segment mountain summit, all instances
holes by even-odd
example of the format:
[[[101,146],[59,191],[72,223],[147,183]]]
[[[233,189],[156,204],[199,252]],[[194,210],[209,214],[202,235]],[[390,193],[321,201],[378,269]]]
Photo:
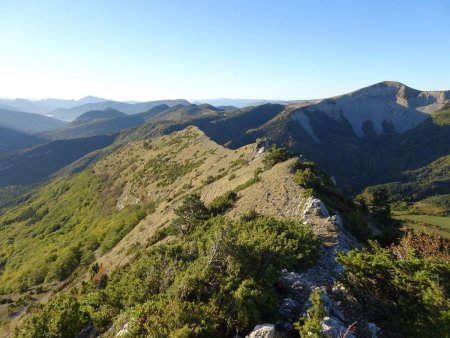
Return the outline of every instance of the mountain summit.
[[[450,91],[421,91],[408,87],[400,82],[385,81],[355,91],[350,93],[322,100],[316,103],[302,107],[292,112],[291,117],[299,122],[315,140],[320,141],[311,129],[309,113],[322,113],[336,120],[347,119],[356,135],[362,137],[369,129],[380,135],[387,127],[392,127],[394,131],[401,134],[423,122],[431,114],[443,108],[450,99]]]

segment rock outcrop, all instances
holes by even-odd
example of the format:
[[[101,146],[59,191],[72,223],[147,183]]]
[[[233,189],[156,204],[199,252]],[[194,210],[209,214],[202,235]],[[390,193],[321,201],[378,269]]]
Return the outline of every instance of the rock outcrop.
[[[303,221],[311,226],[313,230],[322,240],[321,255],[316,265],[302,273],[291,272],[284,270],[281,276],[281,282],[287,288],[286,297],[282,299],[279,305],[279,310],[284,319],[276,324],[283,331],[292,332],[294,323],[302,316],[311,305],[309,303],[309,296],[314,289],[319,288],[322,300],[326,309],[327,315],[324,319],[323,328],[324,333],[334,337],[338,337],[346,331],[349,325],[345,323],[343,312],[339,307],[339,304],[335,303],[326,291],[328,287],[332,286],[335,281],[338,274],[343,271],[342,266],[336,262],[337,250],[345,252],[360,246],[357,240],[344,229],[341,216],[338,214],[331,216],[324,203],[320,199],[313,197],[309,197],[302,214]],[[352,337],[351,332],[346,337]]]
[[[316,103],[299,108],[291,113],[291,118],[299,122],[306,131],[316,142],[321,143],[311,126],[309,114],[323,113],[336,120],[346,120],[352,127],[356,135],[360,137],[364,136],[364,125],[369,123],[375,133],[379,134],[383,133],[386,124],[390,125],[398,133],[404,133],[424,121],[431,114],[443,108],[450,100],[450,91],[421,91],[410,88],[398,82],[386,81],[343,95],[321,100]]]
[[[276,334],[275,325],[271,324],[260,324],[262,325],[257,325],[254,329],[250,334],[245,337],[247,338],[276,338]]]

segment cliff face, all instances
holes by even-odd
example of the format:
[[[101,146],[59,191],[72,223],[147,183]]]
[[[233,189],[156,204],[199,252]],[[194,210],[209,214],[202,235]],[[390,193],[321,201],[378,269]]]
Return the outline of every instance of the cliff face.
[[[292,111],[291,118],[301,123],[307,132],[317,141],[317,137],[312,131],[309,123],[309,119],[306,113],[322,112],[336,120],[346,119],[351,125],[356,135],[360,137],[364,136],[364,124],[371,123],[374,132],[381,134],[385,129],[387,124],[392,126],[397,133],[401,134],[413,128],[425,120],[429,115],[443,108],[450,98],[450,91],[421,91],[410,88],[398,82],[382,82],[344,95],[322,100],[317,103]]]

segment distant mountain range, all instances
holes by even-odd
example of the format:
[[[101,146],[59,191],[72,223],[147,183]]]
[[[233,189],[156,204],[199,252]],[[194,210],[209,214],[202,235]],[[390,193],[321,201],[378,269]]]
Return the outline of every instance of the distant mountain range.
[[[253,142],[260,138],[266,138],[269,142],[284,145],[317,163],[337,180],[338,184],[348,193],[357,192],[365,186],[393,181],[405,171],[420,168],[450,153],[450,91],[421,91],[410,88],[400,83],[386,81],[347,94],[322,100],[284,105],[270,103],[238,109],[231,107],[218,108],[209,104],[191,104],[184,100],[158,101],[132,104],[112,101],[104,101],[72,108],[57,110],[64,116],[78,116],[72,122],[60,128],[39,133],[37,139],[28,139],[25,144],[44,140],[71,139],[121,133],[119,140],[138,140],[174,132],[194,124],[216,142],[234,149]],[[115,104],[123,110],[108,107]],[[83,112],[92,107],[100,108]]]
[[[105,99],[90,96],[77,100],[51,99],[53,98],[38,100],[16,99],[0,99],[0,107],[4,107],[11,110],[17,110],[25,112],[41,114],[46,114],[49,112],[58,108],[65,108],[67,109],[75,107],[75,106],[105,101]]]
[[[57,119],[45,116],[39,114],[19,112],[17,111],[11,111],[3,109],[0,109],[0,126],[1,126],[26,133],[32,134],[48,130],[57,129],[62,127],[67,123]]]
[[[130,103],[114,101],[105,101],[94,103],[80,105],[72,108],[59,108],[55,110],[48,112],[48,115],[66,121],[71,121],[81,115],[85,113],[93,110],[97,110],[114,109],[122,112],[128,114],[135,114],[147,111],[155,106],[163,104],[167,104],[168,106],[181,105],[189,105],[189,102],[185,100],[157,100],[159,101],[154,101],[135,103]]]
[[[187,105],[191,102],[182,99],[174,100],[161,100],[144,102],[132,101],[119,101],[109,100],[92,96],[88,96],[78,100],[70,99],[54,99],[52,98],[39,100],[17,99],[0,99],[0,109],[4,109],[12,111],[18,111],[48,115],[66,121],[71,121],[82,114],[86,112],[94,110],[115,109],[128,114],[136,114],[147,110],[157,105],[164,104],[171,106],[178,105]],[[291,104],[306,102],[306,100],[278,100],[246,99],[219,98],[215,99],[193,100],[192,103],[197,104],[208,104],[226,109],[233,109],[260,105],[268,103],[274,103],[286,105]]]
[[[228,112],[223,116],[219,115],[199,118],[186,122],[167,123],[163,125],[145,124],[133,132],[134,137],[144,138],[152,135],[167,134],[183,129],[189,125],[197,126],[216,142],[235,148],[254,142],[259,138],[266,138],[272,143],[284,145],[310,159],[316,162],[331,175],[335,176],[338,183],[347,193],[355,192],[368,185],[392,181],[404,171],[416,169],[450,153],[450,91],[431,92],[415,90],[397,82],[382,82],[348,94],[313,102],[289,105],[269,104]]]
[[[147,122],[168,121],[188,121],[193,118],[221,115],[222,110],[207,104],[199,105],[190,104],[186,105],[180,104],[170,107],[166,104],[162,104],[153,107],[145,112],[129,115],[114,109],[96,110],[87,112],[78,117],[63,128],[39,134],[49,139],[64,139],[93,136],[98,135],[105,135],[119,132],[125,129],[140,126]]]
[[[34,135],[32,135],[40,132],[62,128],[66,123],[62,121],[49,117],[38,114],[29,113],[0,109],[0,152],[10,151],[25,148],[45,142],[45,138]]]
[[[63,128],[56,130],[42,133],[42,136],[51,139],[70,139],[100,135],[105,135],[119,132],[124,129],[130,128],[144,124],[147,116],[158,113],[170,108],[168,105],[158,105],[146,112],[132,115],[128,115],[117,110],[110,108],[103,110],[96,110],[87,112],[79,116],[73,121],[69,123]]]
[[[316,101],[314,100],[274,100],[252,99],[244,99],[222,98],[218,98],[214,99],[206,99],[192,100],[192,103],[200,104],[205,103],[219,107],[223,106],[224,107],[230,107],[241,108],[249,106],[256,106],[265,104],[269,103],[276,104],[281,104],[286,105],[306,102],[311,101]]]

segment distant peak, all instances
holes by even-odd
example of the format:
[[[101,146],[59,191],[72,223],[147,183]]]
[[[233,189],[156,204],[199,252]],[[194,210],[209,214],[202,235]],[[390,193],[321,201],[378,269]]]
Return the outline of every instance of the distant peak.
[[[205,109],[206,109],[214,111],[218,111],[221,110],[216,107],[210,104],[204,103],[197,106],[200,108]]]
[[[106,101],[105,99],[97,97],[90,95],[88,96],[87,96],[78,100],[78,103],[83,104],[96,103]]]
[[[389,95],[399,96],[403,98],[414,97],[419,95],[420,91],[416,89],[409,87],[404,84],[400,82],[394,81],[383,81],[357,90],[350,93],[339,96],[340,97],[349,95],[352,96],[378,96]]]
[[[375,85],[391,87],[395,87],[398,88],[403,87],[407,87],[406,85],[397,81],[383,81]]]
[[[99,99],[104,100],[101,98],[90,95],[87,96],[80,99],[81,100],[95,99]]]

